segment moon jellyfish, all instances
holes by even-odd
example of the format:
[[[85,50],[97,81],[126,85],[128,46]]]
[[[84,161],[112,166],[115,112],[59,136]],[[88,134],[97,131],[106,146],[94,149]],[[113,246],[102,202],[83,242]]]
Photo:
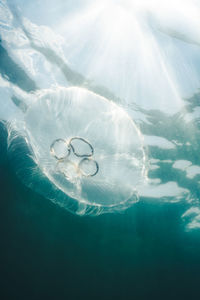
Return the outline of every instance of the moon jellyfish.
[[[138,200],[137,187],[145,178],[145,158],[140,131],[126,112],[120,107],[105,98],[83,88],[73,87],[69,88],[59,88],[39,91],[32,102],[28,107],[22,118],[13,120],[9,132],[8,145],[13,164],[19,177],[27,185],[55,203],[77,214],[93,214],[93,215],[125,209]]]

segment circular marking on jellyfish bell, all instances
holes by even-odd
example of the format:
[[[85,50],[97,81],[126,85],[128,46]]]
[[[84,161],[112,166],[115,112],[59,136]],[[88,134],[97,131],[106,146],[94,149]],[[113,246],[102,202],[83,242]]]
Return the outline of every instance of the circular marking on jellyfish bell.
[[[58,160],[62,160],[68,157],[69,156],[71,151],[70,148],[69,144],[66,141],[66,140],[60,138],[53,141],[50,147],[50,153]]]
[[[94,152],[94,148],[93,147],[90,143],[90,142],[85,139],[81,137],[77,137],[79,136],[76,137],[72,137],[69,142],[69,144],[71,147],[74,154],[75,155],[78,157],[89,157],[93,156]],[[72,143],[74,141],[81,141],[85,144],[89,146],[90,150],[90,153],[82,154],[78,153],[78,152],[75,148]]]
[[[80,171],[82,175],[82,176],[87,177],[92,177],[96,175],[98,173],[99,169],[99,164],[94,160],[90,158],[84,157],[86,158],[84,158],[79,162],[78,166]],[[88,167],[91,167],[93,163],[94,172],[90,173],[89,173],[85,171],[84,170],[84,163],[87,168],[89,163],[91,165]]]
[[[81,175],[79,170],[79,166],[75,163],[68,159],[64,160],[62,160],[58,161],[57,166],[58,171],[64,175],[67,180],[72,181],[75,179],[76,179]]]

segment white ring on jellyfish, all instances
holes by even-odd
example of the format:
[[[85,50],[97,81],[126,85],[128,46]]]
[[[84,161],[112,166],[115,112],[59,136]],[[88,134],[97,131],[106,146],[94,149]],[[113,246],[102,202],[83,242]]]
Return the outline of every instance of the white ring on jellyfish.
[[[94,177],[99,171],[99,166],[97,162],[98,161],[93,160],[93,159],[86,157],[85,157],[80,161],[78,166],[80,171],[83,176],[88,177]],[[87,172],[83,171],[82,166],[85,162],[89,163],[88,162],[93,164],[95,166],[95,170],[91,173],[85,173]]]
[[[66,178],[68,180],[72,181],[77,179],[80,175],[79,166],[73,162],[68,159],[66,160],[60,160],[58,161],[56,166],[58,171],[62,173]]]
[[[69,144],[71,147],[74,154],[78,157],[89,157],[93,156],[94,152],[94,149],[92,145],[85,139],[81,137],[72,137],[69,142]],[[83,142],[89,146],[91,152],[88,155],[87,153],[81,154],[78,153],[72,143],[72,142],[76,140],[79,140]]]
[[[36,95],[35,101],[30,104],[22,120],[13,122],[12,127],[13,131],[25,141],[35,165],[34,170],[34,176],[31,168],[24,171],[26,163],[20,159],[17,160],[17,166],[20,170],[19,175],[23,182],[57,204],[77,214],[100,214],[106,212],[113,212],[125,209],[138,200],[137,189],[139,185],[143,183],[146,178],[145,156],[140,132],[126,111],[111,101],[86,89],[75,87],[68,88],[59,87],[52,89],[39,91]],[[11,151],[17,151],[19,146],[12,134],[9,134],[9,142]],[[38,184],[37,177],[39,173],[48,181],[51,188],[51,193],[42,183]],[[58,172],[58,161],[61,165],[62,172]],[[76,141],[78,148],[69,144]],[[71,176],[75,169],[78,175]],[[56,153],[55,146],[61,146]],[[67,163],[67,170],[63,169]],[[72,207],[74,203],[76,208]]]
[[[50,151],[53,156],[58,160],[62,160],[67,158],[70,154],[71,150],[69,144],[63,139],[59,139],[61,138],[54,140],[50,146]],[[64,150],[66,149],[67,150],[66,154],[59,155],[55,152],[57,152],[56,149],[55,150],[57,144],[58,144],[61,143],[63,144],[65,149],[62,149]]]

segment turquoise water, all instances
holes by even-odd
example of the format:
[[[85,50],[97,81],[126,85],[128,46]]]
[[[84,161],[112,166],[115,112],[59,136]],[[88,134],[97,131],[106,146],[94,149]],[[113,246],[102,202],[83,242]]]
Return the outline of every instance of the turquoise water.
[[[143,200],[122,214],[103,215],[98,217],[77,217],[56,206],[23,186],[16,178],[5,160],[1,167],[1,258],[1,293],[3,299],[94,299],[110,299],[114,297],[118,299],[157,299],[161,298],[166,299],[195,299],[198,293],[199,271],[200,258],[199,253],[200,245],[199,232],[185,232],[185,225],[180,218],[187,208],[182,204],[157,204],[153,199],[146,204]]]
[[[88,1],[77,1],[76,5],[71,1],[45,2],[30,3],[19,1],[0,1],[0,120],[0,178],[1,186],[0,199],[1,245],[0,250],[1,280],[0,299],[172,299],[198,299],[200,268],[200,207],[199,203],[200,191],[200,58],[198,32],[198,19],[193,10],[199,12],[199,4],[194,1],[184,1],[181,12],[176,1],[174,6],[166,5],[164,16],[160,8],[142,6],[138,13],[139,5],[124,7],[119,0],[115,11],[113,1],[100,7],[98,0],[94,6]],[[134,121],[140,133],[145,155],[145,175],[136,189],[138,200],[125,210],[93,216],[78,216],[61,207],[38,190],[47,188],[45,179],[35,179],[31,168],[19,176],[18,165],[22,170],[28,157],[23,151],[17,162],[10,157],[18,151],[9,152],[7,143],[10,126],[22,119],[36,92],[57,86],[68,87],[74,86],[83,87],[116,103],[126,111]],[[127,7],[134,15],[137,25],[125,14]],[[172,23],[169,17],[172,8],[175,17]],[[118,21],[117,35],[115,31],[115,17]],[[134,38],[129,30],[130,24],[133,28]],[[33,185],[34,179],[39,185],[38,189]]]

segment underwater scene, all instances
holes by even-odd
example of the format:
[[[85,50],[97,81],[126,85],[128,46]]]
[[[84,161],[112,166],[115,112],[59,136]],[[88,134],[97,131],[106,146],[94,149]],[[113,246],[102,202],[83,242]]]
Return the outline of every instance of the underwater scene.
[[[200,265],[200,0],[122,0],[0,0],[0,227],[1,233],[0,256],[0,299],[26,300],[123,299],[173,299],[199,299]]]

